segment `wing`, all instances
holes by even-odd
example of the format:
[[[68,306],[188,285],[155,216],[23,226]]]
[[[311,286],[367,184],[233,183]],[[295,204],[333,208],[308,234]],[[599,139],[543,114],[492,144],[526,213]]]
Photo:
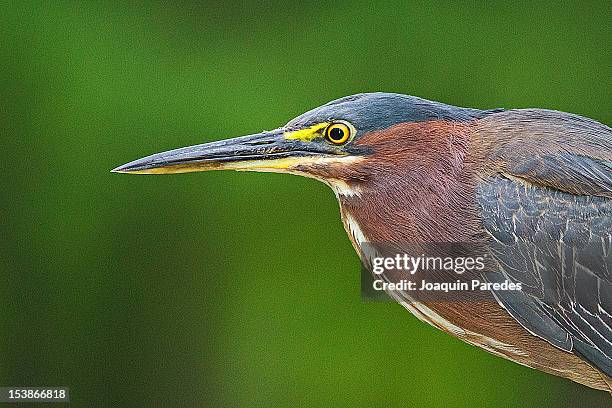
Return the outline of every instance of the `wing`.
[[[499,266],[499,270],[486,274],[489,281],[511,280],[522,284],[523,291],[496,291],[495,296],[514,318],[532,333],[567,351],[576,351],[612,377],[612,201],[603,197],[577,196],[541,187],[531,187],[519,182],[499,177],[482,184],[479,188],[478,198],[485,228],[492,238],[490,249]]]
[[[579,355],[612,377],[612,160],[612,137],[609,128],[599,124],[597,136],[591,139],[589,132],[577,133],[584,141],[581,149],[580,140],[573,137],[569,145],[579,147],[572,149],[543,149],[541,154],[522,154],[516,149],[512,149],[512,156],[497,173],[483,179],[477,187],[477,198],[484,228],[490,237],[490,250],[498,265],[498,270],[487,274],[486,279],[493,281],[508,280],[521,283],[523,291],[498,291],[494,293],[497,300],[519,323],[532,333],[562,349]],[[594,139],[597,145],[596,154],[586,154]]]

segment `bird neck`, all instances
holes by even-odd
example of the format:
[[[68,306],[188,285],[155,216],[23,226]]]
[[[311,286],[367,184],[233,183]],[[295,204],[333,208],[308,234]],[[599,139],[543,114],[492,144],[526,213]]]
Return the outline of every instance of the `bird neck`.
[[[368,169],[361,169],[360,173],[370,175],[367,179],[355,186],[355,191],[359,191],[359,195],[338,195],[346,228],[348,221],[357,224],[365,239],[371,242],[401,244],[428,242],[474,242],[480,230],[474,196],[475,186],[474,167],[467,163],[470,124],[461,125],[440,121],[402,124],[384,131],[382,135],[369,135],[377,143],[375,151],[367,162]],[[369,143],[365,136],[362,143]]]
[[[458,179],[435,187],[430,186],[421,190],[409,185],[396,184],[384,190],[370,191],[362,188],[361,195],[338,195],[344,223],[350,233],[347,223],[351,222],[357,225],[366,242],[379,243],[404,244],[430,242],[472,242],[477,239],[479,223],[474,198],[474,189],[470,184]]]

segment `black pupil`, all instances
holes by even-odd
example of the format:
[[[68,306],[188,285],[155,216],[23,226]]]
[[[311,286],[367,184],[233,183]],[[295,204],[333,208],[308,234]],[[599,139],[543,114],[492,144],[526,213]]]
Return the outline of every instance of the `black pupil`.
[[[344,130],[340,128],[336,127],[331,129],[329,135],[332,140],[337,141],[342,140],[344,136]]]

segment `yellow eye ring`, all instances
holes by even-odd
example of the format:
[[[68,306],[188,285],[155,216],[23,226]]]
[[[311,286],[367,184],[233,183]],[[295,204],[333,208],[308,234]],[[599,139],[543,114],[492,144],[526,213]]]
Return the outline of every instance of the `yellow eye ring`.
[[[340,145],[345,143],[350,137],[351,133],[351,129],[346,124],[342,123],[334,123],[327,127],[326,132],[326,138],[332,143],[336,145]]]

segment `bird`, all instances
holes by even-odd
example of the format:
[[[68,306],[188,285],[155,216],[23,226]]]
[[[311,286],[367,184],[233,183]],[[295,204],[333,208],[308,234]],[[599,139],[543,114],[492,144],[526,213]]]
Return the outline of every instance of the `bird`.
[[[612,393],[612,129],[598,121],[575,114],[545,109],[480,109],[459,107],[404,94],[377,92],[344,96],[301,114],[275,130],[185,147],[147,156],[115,168],[113,173],[164,174],[220,170],[274,172],[310,177],[329,185],[339,202],[341,221],[362,263],[370,269],[383,252],[378,246],[422,248],[457,244],[480,251],[487,260],[487,272],[473,271],[487,285],[472,299],[419,296],[404,289],[386,289],[390,296],[421,320],[453,336],[505,359],[594,388]],[[387,283],[407,273],[392,269],[377,276]],[[440,282],[440,272],[419,270],[420,278]],[[494,283],[510,282],[522,290],[503,290]]]

